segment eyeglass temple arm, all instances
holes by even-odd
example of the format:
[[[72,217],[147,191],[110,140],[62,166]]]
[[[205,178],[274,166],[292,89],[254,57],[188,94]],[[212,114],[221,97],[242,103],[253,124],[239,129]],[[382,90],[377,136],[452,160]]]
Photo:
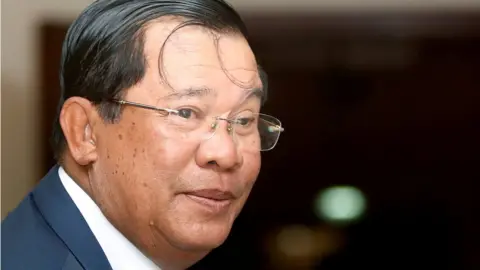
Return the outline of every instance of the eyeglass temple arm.
[[[122,100],[118,100],[114,99],[113,101],[121,105],[128,105],[146,109],[163,112],[172,113],[178,113],[178,111],[176,110],[168,109],[164,108],[160,108],[148,105]]]

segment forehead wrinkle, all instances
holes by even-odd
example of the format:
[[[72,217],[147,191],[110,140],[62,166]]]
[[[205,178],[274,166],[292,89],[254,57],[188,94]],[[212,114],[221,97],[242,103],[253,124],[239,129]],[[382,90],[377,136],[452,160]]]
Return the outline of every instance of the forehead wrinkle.
[[[241,88],[249,89],[247,88],[252,88],[252,85],[254,85],[256,80],[259,79],[259,76],[251,76],[251,78],[244,80],[237,79],[239,78],[230,72],[234,71],[246,71],[254,73],[256,73],[256,75],[259,75],[257,70],[245,68],[242,67],[226,69],[219,65],[205,64],[193,64],[184,68],[206,68],[220,71],[226,75],[230,80],[232,83],[238,82],[244,86]]]
[[[168,94],[161,99],[165,99],[168,100],[174,99],[189,98],[195,97],[200,98],[208,96],[211,96],[216,97],[219,93],[214,89],[204,86],[201,87],[192,87],[185,89],[178,90],[172,89],[169,94]]]

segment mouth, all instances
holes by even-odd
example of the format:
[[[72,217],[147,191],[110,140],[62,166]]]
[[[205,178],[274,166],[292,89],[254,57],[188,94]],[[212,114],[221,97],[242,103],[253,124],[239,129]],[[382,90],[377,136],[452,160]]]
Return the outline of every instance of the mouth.
[[[201,206],[205,208],[210,212],[219,213],[226,210],[232,203],[235,197],[231,192],[212,189],[206,189],[202,190],[198,190],[190,192],[183,193],[187,198]]]

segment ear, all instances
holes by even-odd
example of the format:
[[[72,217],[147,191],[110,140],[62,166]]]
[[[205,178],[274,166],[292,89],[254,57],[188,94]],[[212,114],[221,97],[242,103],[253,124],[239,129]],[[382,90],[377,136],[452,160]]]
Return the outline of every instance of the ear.
[[[73,158],[78,164],[83,166],[91,164],[97,160],[98,156],[95,137],[92,128],[94,127],[95,119],[93,118],[97,117],[95,106],[91,104],[91,102],[86,99],[79,97],[72,97],[65,101],[65,102],[60,113],[60,123],[70,152]]]

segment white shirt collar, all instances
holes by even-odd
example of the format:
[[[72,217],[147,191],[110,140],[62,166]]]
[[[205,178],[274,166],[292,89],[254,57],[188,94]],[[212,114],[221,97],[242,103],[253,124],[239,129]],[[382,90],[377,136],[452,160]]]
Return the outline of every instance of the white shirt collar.
[[[114,270],[129,270],[133,269],[152,270],[159,270],[160,268],[149,259],[125,237],[111,224],[103,214],[100,209],[84,190],[60,167],[58,172],[61,181],[66,190],[83,216],[103,250],[110,264]]]

